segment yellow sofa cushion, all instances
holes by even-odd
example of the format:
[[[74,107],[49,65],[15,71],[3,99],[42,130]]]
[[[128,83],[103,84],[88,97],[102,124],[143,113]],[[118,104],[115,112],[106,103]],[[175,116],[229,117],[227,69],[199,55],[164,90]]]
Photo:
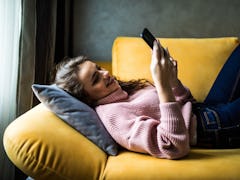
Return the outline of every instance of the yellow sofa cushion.
[[[227,37],[225,38],[204,38],[200,39],[190,38],[158,38],[163,46],[168,48],[171,54],[178,62],[179,78],[192,92],[195,98],[199,101],[203,101],[210,89],[218,73],[229,56],[239,43],[238,37]],[[132,79],[145,78],[152,81],[149,67],[151,59],[151,50],[145,42],[141,38],[129,37],[117,37],[114,42],[112,52],[113,57],[112,62],[113,68],[112,66],[113,75],[123,80],[128,80]]]
[[[109,157],[107,165],[103,175],[102,179],[123,180],[130,180],[137,179],[152,180],[158,179],[167,180],[165,179],[172,180],[180,179],[185,180],[214,180],[223,179],[227,180],[231,179],[237,180],[240,176],[239,166],[240,168],[239,154],[239,150],[232,149],[224,150],[196,149],[192,149],[190,154],[186,157],[180,160],[172,160],[160,159],[147,155],[126,151],[121,152],[118,156],[113,157]]]

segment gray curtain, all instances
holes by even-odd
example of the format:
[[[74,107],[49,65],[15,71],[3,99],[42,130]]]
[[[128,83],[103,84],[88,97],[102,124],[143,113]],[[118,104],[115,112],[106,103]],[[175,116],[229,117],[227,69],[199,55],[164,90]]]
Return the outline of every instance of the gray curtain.
[[[18,82],[17,101],[17,116],[19,116],[38,104],[39,102],[33,94],[31,87],[32,83],[45,84],[49,84],[51,81],[51,72],[56,63],[65,56],[70,56],[71,42],[71,35],[72,9],[73,5],[71,0],[22,0],[22,29],[20,43],[20,57]],[[18,168],[16,168],[15,177],[20,177],[25,176]]]
[[[18,97],[17,115],[20,115],[39,103],[32,92],[31,87],[32,83],[46,84],[50,84],[54,65],[58,62],[65,56],[71,56],[72,52],[72,11],[73,5],[71,0],[23,0],[23,20],[20,57],[19,74]]]
[[[20,55],[19,72],[18,95],[18,99],[17,114],[21,115],[32,107],[34,101],[31,86],[34,83],[47,83],[49,77],[49,73],[54,60],[55,46],[56,19],[57,4],[57,0],[23,0],[23,4],[22,6],[23,10],[22,19],[22,29],[21,40]]]

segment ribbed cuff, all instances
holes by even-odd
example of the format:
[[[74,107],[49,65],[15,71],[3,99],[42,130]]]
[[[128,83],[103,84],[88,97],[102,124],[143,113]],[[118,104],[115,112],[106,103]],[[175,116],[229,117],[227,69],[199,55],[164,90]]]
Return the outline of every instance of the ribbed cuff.
[[[162,103],[159,105],[161,113],[161,125],[163,128],[168,130],[169,132],[180,133],[184,131],[185,133],[186,128],[182,113],[178,103],[176,102],[169,102],[167,103]]]

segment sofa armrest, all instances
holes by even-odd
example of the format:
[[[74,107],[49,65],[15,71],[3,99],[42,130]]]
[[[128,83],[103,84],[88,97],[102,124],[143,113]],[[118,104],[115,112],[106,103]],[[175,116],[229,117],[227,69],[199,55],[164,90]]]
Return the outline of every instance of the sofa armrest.
[[[14,164],[25,173],[36,179],[73,179],[99,179],[105,167],[107,155],[95,145],[60,119],[50,111],[41,103],[18,118],[9,125],[5,131],[4,136],[4,145],[7,155]]]

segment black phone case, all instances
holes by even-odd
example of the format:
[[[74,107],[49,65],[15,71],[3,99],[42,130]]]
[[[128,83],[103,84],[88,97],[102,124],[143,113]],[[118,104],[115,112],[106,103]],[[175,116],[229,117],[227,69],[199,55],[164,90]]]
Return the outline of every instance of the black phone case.
[[[140,38],[141,36],[144,40],[149,46],[149,47],[153,49],[153,44],[156,39],[152,34],[147,28],[144,28],[143,32],[140,34]],[[167,54],[167,52],[165,48],[163,48],[164,56],[168,55]]]
[[[153,44],[156,39],[152,34],[147,28],[144,28],[143,32],[140,34],[140,38],[141,36],[144,40],[150,47],[151,48],[153,49]]]

